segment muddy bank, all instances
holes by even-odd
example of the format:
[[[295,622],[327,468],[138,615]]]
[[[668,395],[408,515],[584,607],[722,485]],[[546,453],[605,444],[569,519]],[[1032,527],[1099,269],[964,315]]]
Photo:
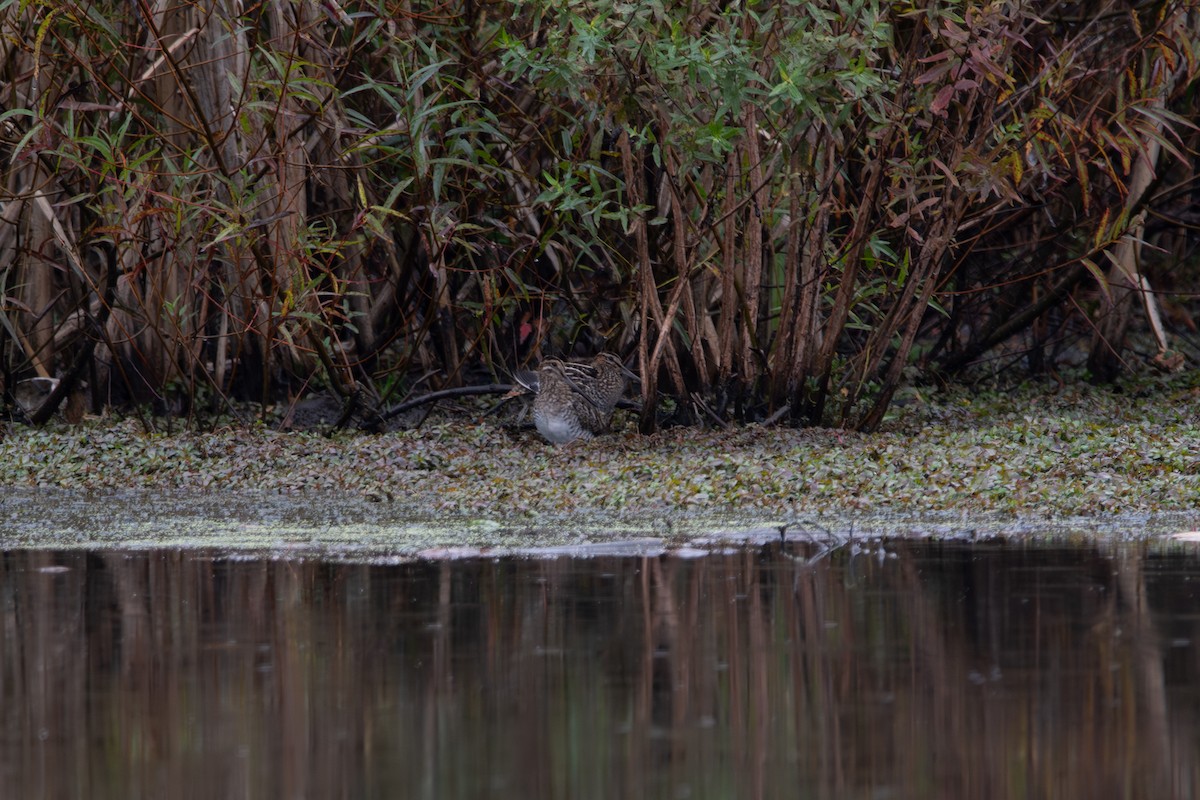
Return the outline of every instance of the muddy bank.
[[[701,554],[734,546],[783,540],[827,548],[866,547],[883,538],[981,539],[994,537],[1072,543],[1094,538],[1116,539],[1171,538],[1186,542],[1197,538],[1186,533],[1200,527],[1200,513],[1182,512],[1058,518],[1030,515],[943,513],[765,514],[679,510],[637,514],[594,511],[557,512],[519,517],[413,514],[395,505],[323,493],[309,496],[244,491],[222,494],[177,491],[169,493],[146,489],[82,491],[10,488],[0,504],[0,543],[4,548],[123,549],[186,548],[285,557],[360,558],[447,558],[513,554],[586,556],[673,553],[678,555]]]
[[[1058,392],[911,394],[881,432],[867,435],[831,430],[747,427],[726,431],[672,429],[650,437],[637,436],[630,420],[611,435],[564,448],[548,446],[529,428],[447,411],[419,429],[376,435],[278,432],[265,427],[149,433],[134,420],[103,419],[37,429],[9,425],[0,447],[0,518],[8,546],[34,540],[99,544],[226,546],[236,548],[341,547],[405,553],[454,546],[512,549],[645,539],[673,544],[707,537],[776,535],[780,524],[796,535],[905,534],[971,535],[991,532],[1147,535],[1200,527],[1200,439],[1195,422],[1196,389],[1178,381],[1116,391],[1082,387]]]

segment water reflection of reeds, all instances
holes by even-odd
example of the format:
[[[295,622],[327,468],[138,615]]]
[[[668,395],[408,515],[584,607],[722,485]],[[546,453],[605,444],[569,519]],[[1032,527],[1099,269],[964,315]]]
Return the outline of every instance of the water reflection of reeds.
[[[1141,547],[1066,550],[895,544],[885,557],[838,552],[812,565],[772,547],[700,558],[505,559],[381,566],[221,559],[193,553],[105,554],[10,552],[0,563],[3,636],[0,640],[0,780],[13,797],[707,797],[1184,798],[1200,789],[1196,742],[1200,731],[1200,616],[1195,607],[1196,559],[1148,553]]]

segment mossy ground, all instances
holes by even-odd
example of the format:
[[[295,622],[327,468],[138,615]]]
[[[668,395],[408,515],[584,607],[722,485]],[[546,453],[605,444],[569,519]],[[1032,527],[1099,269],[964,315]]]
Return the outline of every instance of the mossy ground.
[[[1197,426],[1199,393],[1189,380],[1152,380],[1107,390],[1078,383],[1053,392],[1042,386],[976,393],[962,388],[942,393],[908,392],[879,432],[868,434],[820,429],[748,426],[725,431],[674,428],[646,438],[635,433],[631,418],[613,434],[556,449],[528,429],[461,412],[440,412],[419,429],[378,435],[277,432],[268,428],[219,428],[210,432],[149,433],[134,419],[100,418],[76,426],[56,425],[40,429],[11,425],[0,445],[0,486],[92,490],[129,489],[225,493],[244,491],[365,498],[395,505],[397,511],[425,516],[451,514],[509,519],[571,512],[649,514],[672,510],[777,514],[864,512],[920,514],[932,512],[991,513],[1052,517],[1200,511],[1200,431]]]

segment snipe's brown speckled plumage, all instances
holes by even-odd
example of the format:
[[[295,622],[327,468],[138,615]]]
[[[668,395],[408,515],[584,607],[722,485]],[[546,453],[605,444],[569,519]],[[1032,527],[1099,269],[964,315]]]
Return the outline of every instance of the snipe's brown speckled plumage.
[[[533,413],[535,425],[544,438],[555,444],[562,444],[579,439],[589,439],[608,428],[616,405],[624,393],[631,375],[616,355],[603,353],[587,361],[564,362],[558,359],[544,359],[535,372],[518,372],[516,378],[519,383],[534,394]]]

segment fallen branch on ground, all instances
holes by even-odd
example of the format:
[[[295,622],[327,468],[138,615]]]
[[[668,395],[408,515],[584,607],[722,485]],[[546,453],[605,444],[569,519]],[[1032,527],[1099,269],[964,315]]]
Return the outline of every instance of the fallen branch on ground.
[[[435,391],[403,402],[383,412],[380,416],[381,421],[385,421],[414,408],[441,400],[451,398],[490,394],[501,394],[509,392],[522,387],[509,384],[490,384],[486,385],[459,387]]]

